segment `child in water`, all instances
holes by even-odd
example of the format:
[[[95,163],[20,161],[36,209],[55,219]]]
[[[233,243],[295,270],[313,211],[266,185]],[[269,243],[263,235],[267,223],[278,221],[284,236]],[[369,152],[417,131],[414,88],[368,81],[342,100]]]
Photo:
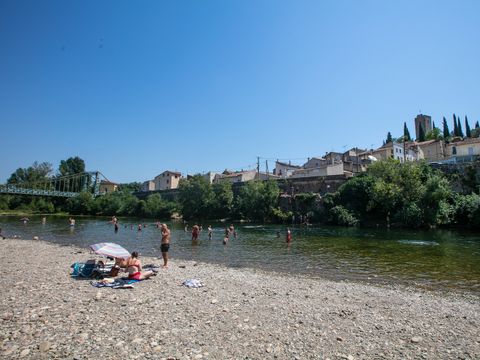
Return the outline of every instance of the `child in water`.
[[[226,228],[225,231],[225,236],[223,242],[224,245],[226,245],[229,239],[229,235],[230,233],[229,228]]]

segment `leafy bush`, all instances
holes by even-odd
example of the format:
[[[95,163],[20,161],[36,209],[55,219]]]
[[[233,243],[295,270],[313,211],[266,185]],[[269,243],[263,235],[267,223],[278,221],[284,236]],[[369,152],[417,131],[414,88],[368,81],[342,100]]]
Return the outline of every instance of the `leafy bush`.
[[[358,225],[359,222],[352,212],[340,205],[338,205],[329,210],[329,222],[336,225],[347,226],[354,226]]]

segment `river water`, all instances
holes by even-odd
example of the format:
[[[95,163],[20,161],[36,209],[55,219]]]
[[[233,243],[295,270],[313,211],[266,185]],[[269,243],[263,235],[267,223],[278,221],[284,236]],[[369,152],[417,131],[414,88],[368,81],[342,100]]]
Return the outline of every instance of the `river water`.
[[[210,224],[202,223],[204,228],[197,243],[192,243],[190,232],[185,232],[183,222],[167,222],[172,231],[170,254],[173,258],[218,263],[231,267],[247,267],[324,277],[334,279],[345,279],[385,283],[405,283],[431,289],[454,289],[480,294],[480,234],[476,233],[445,230],[416,231],[411,230],[362,229],[316,226],[292,227],[292,242],[289,247],[286,243],[286,227],[279,225],[234,224],[238,235],[237,239],[231,239],[225,247],[222,243],[224,230],[228,224],[211,223],[214,229],[213,240],[208,240],[206,228]],[[12,237],[16,234],[24,239],[32,239],[34,235],[44,240],[60,244],[71,244],[83,247],[99,242],[116,242],[131,251],[137,250],[143,255],[160,256],[160,231],[150,219],[139,222],[148,225],[138,232],[139,219],[120,219],[120,230],[115,234],[113,225],[105,218],[76,218],[76,226],[70,229],[67,216],[48,216],[44,225],[40,217],[34,216],[25,224],[16,216],[0,216],[0,224],[4,236]]]

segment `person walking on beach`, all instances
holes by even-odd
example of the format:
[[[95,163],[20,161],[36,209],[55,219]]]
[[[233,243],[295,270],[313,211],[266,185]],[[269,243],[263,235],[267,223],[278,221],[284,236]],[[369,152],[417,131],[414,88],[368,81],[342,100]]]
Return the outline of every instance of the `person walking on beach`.
[[[168,255],[170,239],[170,230],[169,230],[167,225],[165,224],[161,224],[161,235],[162,233],[161,247],[162,257],[164,261],[164,265],[163,266],[164,268],[168,268]]]
[[[208,236],[209,240],[212,240],[213,234],[213,230],[210,224],[208,227]]]

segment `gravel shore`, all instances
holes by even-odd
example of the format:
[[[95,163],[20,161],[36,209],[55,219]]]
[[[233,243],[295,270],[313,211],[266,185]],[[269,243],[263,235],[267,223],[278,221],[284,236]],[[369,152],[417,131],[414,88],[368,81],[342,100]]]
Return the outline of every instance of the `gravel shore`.
[[[134,289],[94,288],[90,282],[69,278],[70,264],[97,257],[87,250],[40,241],[1,239],[0,262],[4,275],[1,279],[0,328],[0,358],[9,359],[229,359],[480,359],[480,298],[460,293],[441,294],[399,286],[382,286],[348,282],[339,282],[245,269],[231,269],[215,265],[172,259],[169,269],[159,271],[158,277],[135,284]],[[202,288],[192,289],[179,285],[188,278],[199,279],[206,285]],[[160,264],[159,259],[144,257],[141,262]]]

